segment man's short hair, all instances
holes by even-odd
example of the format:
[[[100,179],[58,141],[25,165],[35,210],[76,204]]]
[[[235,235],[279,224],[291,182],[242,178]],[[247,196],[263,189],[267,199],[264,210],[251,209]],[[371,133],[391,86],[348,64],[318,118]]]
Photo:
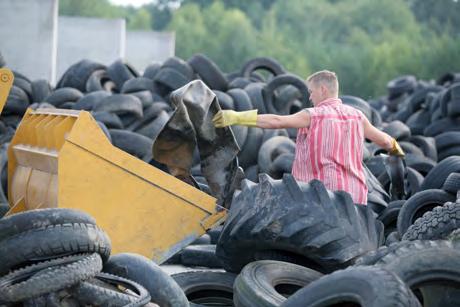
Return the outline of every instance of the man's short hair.
[[[334,94],[338,94],[339,87],[336,73],[331,71],[326,70],[322,70],[314,73],[307,78],[306,82],[309,84],[319,85],[323,85],[328,89],[329,93]]]

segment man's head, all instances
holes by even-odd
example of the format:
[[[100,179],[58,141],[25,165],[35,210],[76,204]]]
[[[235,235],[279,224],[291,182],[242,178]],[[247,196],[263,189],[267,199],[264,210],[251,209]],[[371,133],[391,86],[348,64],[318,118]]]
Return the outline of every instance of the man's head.
[[[310,99],[315,106],[322,101],[329,98],[338,98],[338,93],[339,87],[337,77],[335,73],[327,70],[323,70],[315,73],[309,76],[306,81],[307,85],[310,95]]]

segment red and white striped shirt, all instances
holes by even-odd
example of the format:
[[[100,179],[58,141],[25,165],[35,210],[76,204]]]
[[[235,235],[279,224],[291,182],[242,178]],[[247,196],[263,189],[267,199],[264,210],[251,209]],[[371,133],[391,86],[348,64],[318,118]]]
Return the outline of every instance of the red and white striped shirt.
[[[327,188],[332,191],[341,190],[348,192],[355,203],[366,205],[368,189],[362,164],[364,135],[363,126],[363,114],[358,110],[348,105],[344,105],[339,98],[330,98],[323,101],[313,108],[305,109],[310,113],[311,119],[309,128],[300,128],[297,134],[295,158],[293,164],[292,173],[296,180],[307,182],[316,179],[322,181]]]

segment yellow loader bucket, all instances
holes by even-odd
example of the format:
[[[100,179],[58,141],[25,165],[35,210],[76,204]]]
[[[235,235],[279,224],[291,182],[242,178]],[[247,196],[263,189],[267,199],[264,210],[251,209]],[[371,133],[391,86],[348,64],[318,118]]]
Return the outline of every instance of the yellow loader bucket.
[[[56,207],[73,208],[85,211],[93,216],[97,222],[111,237],[113,253],[128,252],[139,253],[161,263],[203,234],[206,230],[219,223],[225,218],[226,210],[216,205],[216,199],[197,189],[113,146],[104,134],[89,112],[83,111],[51,109],[39,109],[35,111],[28,109],[11,142],[8,151],[8,194],[11,208],[9,214],[30,209]]]

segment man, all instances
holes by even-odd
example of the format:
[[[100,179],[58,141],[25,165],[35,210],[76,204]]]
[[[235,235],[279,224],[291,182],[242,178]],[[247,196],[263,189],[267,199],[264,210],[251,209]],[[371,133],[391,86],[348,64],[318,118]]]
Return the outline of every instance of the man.
[[[217,128],[235,125],[255,126],[261,128],[279,129],[284,128],[298,128],[295,157],[292,169],[292,173],[296,180],[308,182],[314,179],[321,180],[329,190],[343,190],[349,193],[357,204],[367,205],[367,188],[365,175],[362,163],[364,138],[368,139],[385,149],[392,155],[404,156],[404,153],[394,138],[374,127],[361,111],[344,104],[338,97],[339,87],[336,73],[324,70],[315,73],[308,77],[306,81],[314,108],[307,108],[294,114],[282,116],[271,114],[257,115],[257,110],[238,112],[230,110],[219,111],[212,120]]]

